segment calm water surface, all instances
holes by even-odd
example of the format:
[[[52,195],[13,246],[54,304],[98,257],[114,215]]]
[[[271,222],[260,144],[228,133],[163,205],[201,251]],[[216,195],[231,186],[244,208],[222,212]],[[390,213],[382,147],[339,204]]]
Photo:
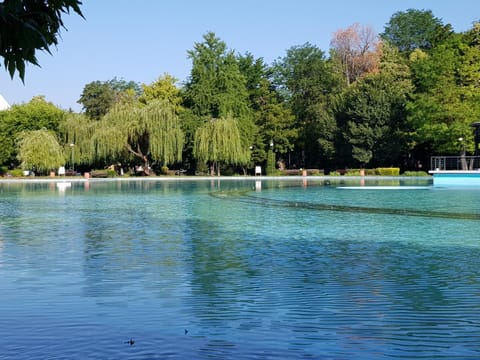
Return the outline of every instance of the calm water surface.
[[[480,189],[435,189],[424,183],[408,183],[422,188],[360,190],[340,187],[361,184],[294,180],[247,180],[161,181],[138,181],[74,183],[63,189],[52,183],[0,183],[0,359],[443,359],[480,359]],[[406,185],[395,180],[364,185]]]

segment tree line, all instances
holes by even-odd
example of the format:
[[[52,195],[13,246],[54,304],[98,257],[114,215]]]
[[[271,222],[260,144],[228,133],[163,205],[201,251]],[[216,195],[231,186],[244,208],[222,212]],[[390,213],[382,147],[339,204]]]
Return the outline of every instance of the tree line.
[[[380,35],[368,26],[354,24],[333,34],[328,54],[311,43],[290,47],[284,56],[269,64],[249,53],[238,54],[211,31],[187,53],[192,65],[190,75],[180,87],[173,76],[166,73],[148,85],[117,79],[87,83],[78,101],[83,107],[81,114],[62,110],[40,97],[0,113],[0,164],[44,171],[64,163],[86,170],[117,164],[125,168],[140,168],[147,174],[166,172],[168,168],[183,169],[189,173],[244,174],[251,172],[256,164],[269,171],[279,167],[324,169],[328,171],[343,168],[399,167],[404,170],[427,169],[429,156],[437,154],[457,154],[464,149],[471,154],[479,152],[474,147],[472,123],[480,121],[480,23],[474,22],[469,30],[458,33],[428,10],[410,10],[394,13]]]

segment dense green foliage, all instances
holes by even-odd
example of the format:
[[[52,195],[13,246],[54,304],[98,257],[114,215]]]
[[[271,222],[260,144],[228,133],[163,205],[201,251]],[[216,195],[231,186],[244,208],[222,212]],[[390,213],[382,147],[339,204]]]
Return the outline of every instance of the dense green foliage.
[[[0,165],[18,166],[19,147],[15,148],[15,140],[20,132],[45,129],[57,132],[61,147],[75,151],[76,163],[85,170],[116,165],[126,169],[141,166],[148,173],[167,171],[170,166],[193,174],[197,172],[223,174],[252,172],[256,164],[274,174],[277,168],[324,169],[326,173],[348,168],[393,169],[426,171],[429,157],[438,154],[474,153],[472,123],[480,121],[480,24],[474,23],[471,29],[463,33],[456,33],[428,10],[409,10],[393,14],[380,37],[369,27],[355,24],[334,33],[329,51],[325,52],[310,43],[294,46],[270,65],[249,53],[237,54],[211,31],[187,53],[192,63],[190,75],[180,88],[173,76],[166,73],[148,85],[121,80],[93,81],[85,86],[79,100],[84,110],[82,114],[67,113],[38,98],[0,113]]]
[[[26,131],[20,133],[17,138],[18,154],[18,158],[21,162],[20,166],[22,169],[33,170],[38,173],[43,174],[51,170],[56,169],[65,163],[65,155],[64,150],[57,140],[55,133],[45,129],[40,130]]]
[[[64,122],[65,112],[59,109],[51,103],[45,101],[44,97],[34,97],[30,102],[22,105],[14,105],[7,111],[0,111],[0,164],[5,164],[11,167],[17,165],[17,151],[15,143],[16,138],[21,132],[45,129],[58,132],[60,124]]]
[[[138,96],[142,94],[142,90],[138,84],[132,81],[128,82],[124,80],[119,80],[115,78],[111,80],[103,82],[101,81],[96,81],[86,84],[80,97],[78,103],[82,105],[86,115],[93,119],[99,120],[103,116],[116,104],[135,101]]]
[[[430,10],[425,10],[409,9],[404,12],[398,12],[393,15],[386,26],[382,37],[396,47],[402,52],[410,52],[416,49],[428,50],[431,49],[448,37],[452,30],[450,25],[443,25],[442,21],[434,16]]]
[[[0,3],[0,55],[4,60],[4,65],[12,78],[16,71],[22,80],[24,79],[26,62],[37,65],[36,50],[42,50],[50,53],[50,46],[58,44],[59,30],[64,27],[62,16],[71,11],[83,16],[80,9],[81,1],[77,0],[5,0]]]

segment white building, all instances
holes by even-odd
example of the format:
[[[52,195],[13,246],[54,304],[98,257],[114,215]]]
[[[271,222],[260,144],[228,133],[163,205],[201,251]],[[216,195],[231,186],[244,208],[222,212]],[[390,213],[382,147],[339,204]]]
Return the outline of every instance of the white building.
[[[10,108],[10,105],[8,103],[0,93],[0,111],[6,110]]]

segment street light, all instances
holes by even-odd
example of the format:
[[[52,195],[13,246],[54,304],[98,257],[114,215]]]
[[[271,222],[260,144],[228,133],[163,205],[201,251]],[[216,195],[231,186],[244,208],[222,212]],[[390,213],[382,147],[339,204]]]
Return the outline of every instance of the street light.
[[[75,144],[74,143],[70,143],[69,145],[71,148],[71,156],[72,170],[74,173],[74,148]]]
[[[463,137],[459,137],[458,140],[460,143],[461,145],[462,143],[462,150],[465,151],[465,145],[463,141],[464,139]]]
[[[271,169],[271,175],[273,175],[274,161],[274,157],[273,148],[274,144],[273,140],[270,140],[270,145],[269,143],[271,150],[272,154]]]

